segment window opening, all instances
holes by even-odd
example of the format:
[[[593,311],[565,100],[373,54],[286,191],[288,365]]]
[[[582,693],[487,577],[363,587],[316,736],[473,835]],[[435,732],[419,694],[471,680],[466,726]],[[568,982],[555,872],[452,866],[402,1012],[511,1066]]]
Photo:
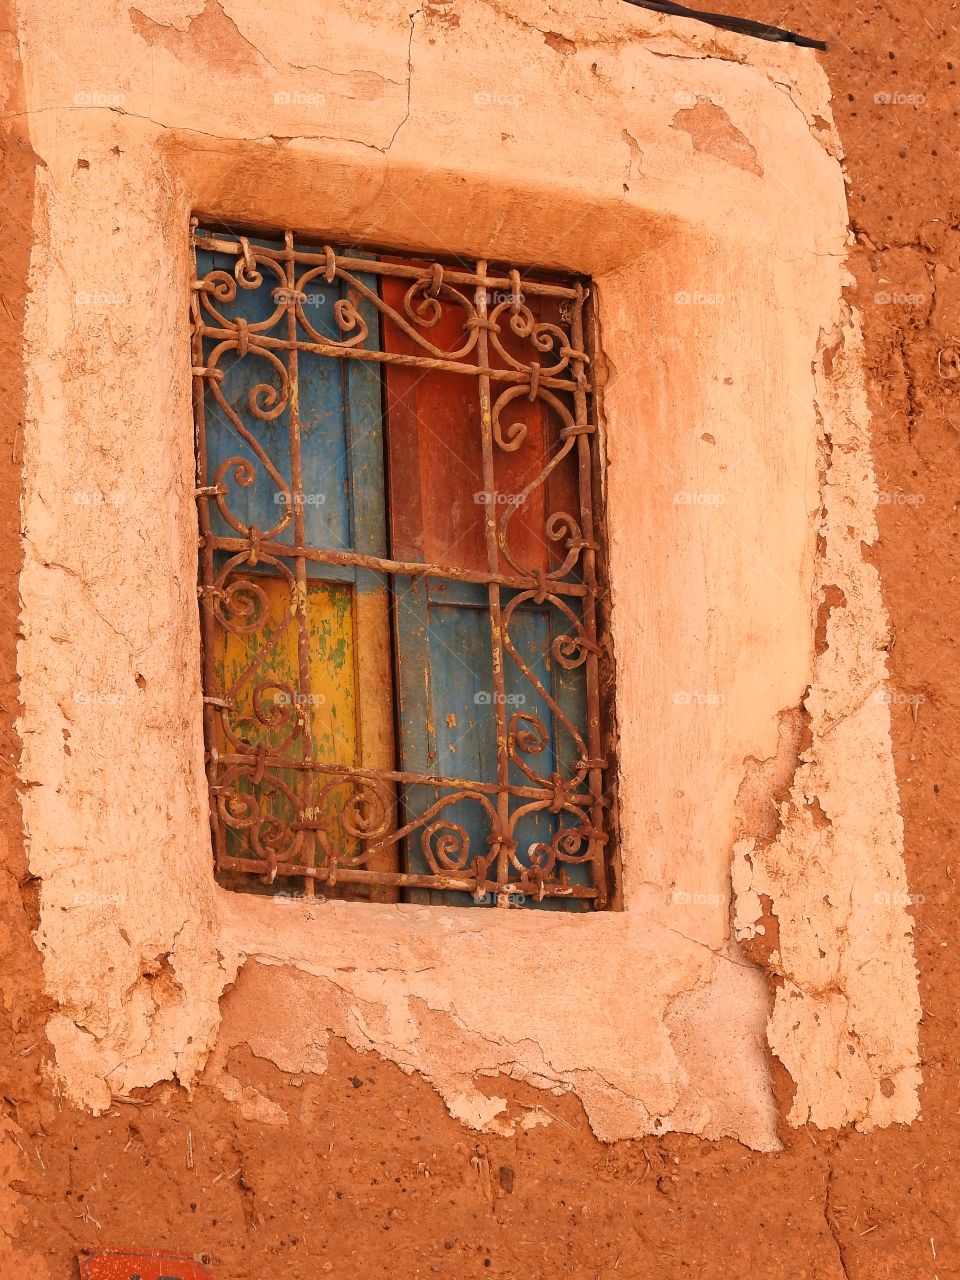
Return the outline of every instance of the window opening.
[[[584,282],[480,261],[464,264],[344,248],[204,230],[193,224],[192,329],[206,762],[217,875],[223,885],[259,892],[578,910],[608,907],[611,882],[611,794],[603,715],[609,663],[599,601],[599,445],[585,336],[589,290]]]

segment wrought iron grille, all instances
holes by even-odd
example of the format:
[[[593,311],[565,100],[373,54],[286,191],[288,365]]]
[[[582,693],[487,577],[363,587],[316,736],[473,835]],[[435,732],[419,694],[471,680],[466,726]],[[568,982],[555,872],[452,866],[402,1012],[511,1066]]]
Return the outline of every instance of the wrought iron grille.
[[[192,354],[197,451],[205,744],[217,876],[234,887],[396,900],[586,909],[611,905],[611,780],[605,748],[609,662],[599,597],[599,449],[587,342],[587,283],[488,264],[426,261],[366,251],[202,230],[193,223]],[[476,458],[475,512],[444,483],[454,456]],[[387,657],[373,680],[361,661],[373,627]],[[343,745],[373,701],[390,701],[390,714]],[[457,768],[465,734],[476,759],[490,758],[487,773]],[[341,465],[345,470],[322,494],[309,486]],[[445,671],[461,693],[445,699]],[[462,693],[473,671],[479,692]]]

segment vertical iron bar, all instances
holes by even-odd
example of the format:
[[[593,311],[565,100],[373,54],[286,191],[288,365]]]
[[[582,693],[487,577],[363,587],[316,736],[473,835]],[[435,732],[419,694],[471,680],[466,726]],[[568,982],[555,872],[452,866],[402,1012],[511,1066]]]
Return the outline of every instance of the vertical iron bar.
[[[596,554],[595,550],[592,485],[594,445],[588,432],[577,435],[578,481],[583,541],[587,544],[583,550],[583,576],[587,594],[583,600],[583,627],[590,645],[597,646],[596,611]],[[600,700],[597,651],[595,647],[588,650],[586,661],[588,750],[591,762],[601,758]],[[606,905],[607,887],[604,843],[595,836],[591,838],[594,885],[597,891],[596,906],[600,910]],[[577,385],[574,395],[575,420],[578,427],[588,425],[587,401],[583,360],[571,359]],[[595,831],[600,832],[604,829],[602,797],[602,770],[593,764],[589,771],[589,788],[593,799],[591,822]],[[579,281],[576,300],[571,309],[571,344],[576,351],[584,352],[583,307],[587,297]]]
[[[305,515],[299,406],[299,372],[296,339],[296,264],[292,232],[285,231],[285,263],[287,282],[287,328],[290,345],[288,356],[289,402],[289,434],[291,461],[291,483],[295,544],[300,549],[306,545]],[[299,692],[300,696],[297,713],[300,718],[302,734],[302,757],[305,763],[315,763],[315,745],[313,741],[307,601],[307,570],[305,557],[300,553],[295,562]],[[316,830],[309,828],[301,832],[306,846],[303,864],[309,867],[316,867]],[[302,812],[311,811],[313,804],[315,774],[312,769],[306,769],[301,804]],[[311,897],[316,889],[314,877],[304,877],[304,893]]]
[[[476,263],[477,285],[476,304],[479,321],[477,349],[480,372],[478,379],[481,415],[481,433],[483,478],[486,500],[483,505],[486,552],[489,572],[494,578],[499,570],[499,546],[497,532],[497,508],[494,499],[496,485],[489,375],[489,346],[486,325],[488,317],[488,302],[485,282],[487,269],[486,259]],[[509,827],[509,767],[503,658],[503,632],[499,584],[492,580],[488,585],[492,654],[493,688],[496,731],[498,784],[497,801],[498,830],[494,834],[498,840],[497,849],[496,880],[498,889],[506,885],[509,872],[508,852],[504,843]]]
[[[200,588],[199,603],[203,694],[214,695],[216,678],[214,656],[216,626],[212,602],[204,593],[215,581],[209,494],[199,493],[197,506],[200,541]],[[225,854],[225,834],[222,829],[213,789],[219,780],[219,772],[214,756],[216,718],[223,712],[204,700],[203,707],[204,740],[207,756],[206,770],[210,797],[211,820],[216,866]],[[196,440],[196,487],[203,490],[209,483],[206,437],[205,404],[206,389],[204,374],[194,374],[192,387]],[[191,336],[192,364],[197,369],[204,367],[202,312],[194,235],[197,225],[197,219],[191,219],[191,253],[193,265],[193,286],[191,300],[193,331]]]

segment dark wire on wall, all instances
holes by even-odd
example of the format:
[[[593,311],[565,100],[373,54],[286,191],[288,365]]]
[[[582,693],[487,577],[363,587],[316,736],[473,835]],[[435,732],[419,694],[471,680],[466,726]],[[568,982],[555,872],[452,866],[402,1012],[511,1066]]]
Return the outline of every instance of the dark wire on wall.
[[[798,46],[826,50],[826,42],[801,35],[787,30],[748,19],[700,11],[666,0],[625,0],[629,4],[666,14],[690,18],[736,33],[770,41],[791,43]]]

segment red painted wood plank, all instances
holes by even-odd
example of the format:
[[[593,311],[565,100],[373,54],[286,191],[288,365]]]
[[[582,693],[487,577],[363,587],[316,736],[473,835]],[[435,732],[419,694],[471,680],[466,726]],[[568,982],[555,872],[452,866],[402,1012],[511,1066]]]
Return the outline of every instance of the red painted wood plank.
[[[562,544],[547,537],[547,520],[558,511],[574,514],[578,511],[576,449],[570,449],[556,468],[522,502],[508,522],[508,545],[516,560],[531,571],[549,572],[561,565],[565,553]],[[521,447],[514,452],[495,451],[495,468],[498,490],[507,497],[522,494],[564,446],[559,433],[564,423],[558,413],[540,397],[531,402],[527,396],[519,396],[508,403],[501,416],[503,434],[509,438],[509,427],[519,423],[526,431]],[[500,307],[504,299],[495,294],[490,311],[498,311],[499,341],[506,353],[519,363],[531,367],[535,362],[546,368],[558,361],[557,350],[538,351],[528,337],[518,336],[512,329],[510,307]],[[561,325],[560,300],[522,293],[523,306],[537,324]],[[511,367],[491,342],[491,366],[497,368]],[[572,398],[564,392],[553,393],[573,413]],[[494,403],[505,385],[495,383],[492,396]]]
[[[477,379],[447,372],[386,365],[387,410],[390,468],[392,553],[397,558],[411,557],[462,569],[485,571],[484,510],[479,494],[482,489],[479,398]],[[445,351],[454,351],[464,343],[464,310],[445,302],[440,322],[421,331],[428,342]],[[383,325],[383,348],[391,353],[428,354],[385,315]],[[402,316],[409,281],[383,276],[381,285],[384,301]]]
[[[511,506],[517,507],[509,522],[509,545],[515,559],[528,570],[546,572],[563,562],[564,548],[546,535],[547,518],[557,511],[578,511],[575,449],[570,451],[557,468],[519,504],[516,499],[561,449],[561,418],[542,399],[514,398],[503,412],[504,428],[520,423],[526,434],[517,451],[495,450],[496,496],[483,492],[478,379],[472,376],[386,365],[393,554],[396,558],[419,558],[460,569],[485,570],[484,504],[495,501],[499,517]],[[466,311],[441,295],[442,315],[437,324],[419,331],[437,348],[453,352],[464,344]],[[538,358],[544,366],[557,361],[556,353],[539,353],[530,341],[512,332],[508,310],[499,313],[500,340],[507,354],[526,366]],[[383,324],[383,348],[390,352],[424,355],[423,349],[386,315]],[[559,323],[559,300],[529,296],[524,303],[537,323]],[[384,276],[382,283],[383,300],[402,316],[409,281]],[[491,367],[508,368],[511,364],[491,345]],[[509,384],[496,382],[491,389],[494,400]],[[501,557],[500,572],[511,572]],[[422,293],[413,302],[423,304]]]

